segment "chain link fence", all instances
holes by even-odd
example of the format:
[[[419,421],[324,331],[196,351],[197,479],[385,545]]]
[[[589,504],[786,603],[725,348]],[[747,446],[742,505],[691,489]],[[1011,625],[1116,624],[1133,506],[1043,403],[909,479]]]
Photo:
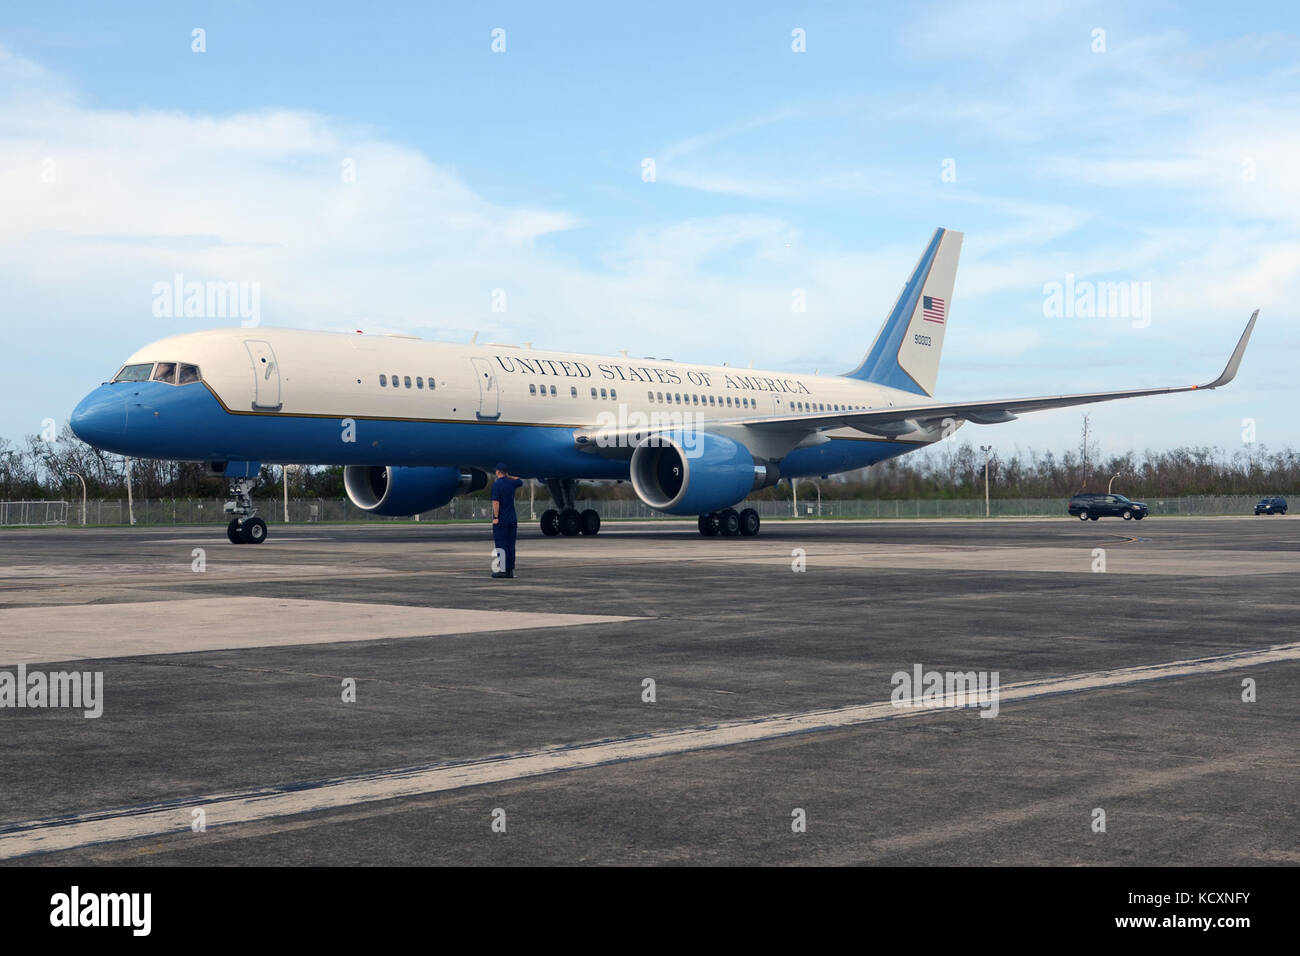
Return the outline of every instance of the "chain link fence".
[[[90,499],[83,514],[81,501],[0,502],[0,526],[81,525],[129,525],[131,510],[137,525],[227,524],[223,499],[137,499],[130,510],[125,500]],[[739,507],[754,507],[763,518],[978,518],[986,516],[983,499],[903,499],[819,500],[801,493],[795,506],[789,499],[748,501]],[[1161,499],[1145,498],[1152,515],[1252,515],[1257,496],[1202,496]],[[378,521],[408,521],[412,519],[376,517],[360,510],[345,499],[289,499],[290,523]],[[1066,517],[1067,498],[989,500],[989,514],[993,517]],[[634,519],[672,519],[633,499],[579,499],[578,509],[595,508],[606,521]],[[447,505],[418,516],[421,521],[486,520],[492,508],[487,498],[457,498]],[[527,495],[517,495],[516,507],[521,520],[535,520],[551,505],[548,493],[538,493],[531,508]],[[269,523],[284,522],[284,504],[281,498],[256,499],[258,514]]]
[[[38,526],[67,524],[69,508],[67,501],[0,501],[0,526]]]

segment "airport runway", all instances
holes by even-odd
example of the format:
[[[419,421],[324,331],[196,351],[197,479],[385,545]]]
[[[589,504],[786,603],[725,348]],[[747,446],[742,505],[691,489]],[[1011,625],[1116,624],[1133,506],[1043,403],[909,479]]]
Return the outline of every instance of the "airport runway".
[[[491,536],[487,526],[274,526],[265,546],[230,546],[219,528],[0,531],[0,672],[103,672],[102,717],[71,709],[0,707],[0,862],[169,864],[1295,864],[1300,862],[1300,694],[1300,519],[1284,517],[1076,521],[1065,518],[979,521],[766,522],[757,539],[701,539],[692,523],[608,523],[597,538],[549,539],[525,526],[515,581],[489,579]],[[998,708],[894,707],[893,674],[927,671],[998,674]],[[1241,700],[1249,678],[1258,700]]]

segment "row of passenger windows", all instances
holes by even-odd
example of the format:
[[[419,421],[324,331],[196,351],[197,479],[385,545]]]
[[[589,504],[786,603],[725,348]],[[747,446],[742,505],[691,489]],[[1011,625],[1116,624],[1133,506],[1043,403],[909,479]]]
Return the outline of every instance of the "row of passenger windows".
[[[845,405],[826,403],[792,402],[791,405],[796,411],[808,412],[846,411],[860,409],[864,406],[852,405]]]
[[[539,386],[533,382],[529,384],[529,396],[552,397],[558,397],[557,389],[555,385],[548,386],[544,384]],[[590,392],[592,399],[611,400],[617,400],[617,394],[616,389],[611,389],[591,387]],[[577,387],[570,386],[570,398],[577,398],[579,393]]]
[[[662,403],[702,405],[749,409],[756,409],[757,400],[742,396],[734,399],[730,396],[720,397],[705,395],[673,393],[647,392],[648,398],[651,403]],[[791,407],[798,411],[806,412],[843,411],[862,407],[836,404],[801,402],[790,402]]]
[[[391,378],[391,387],[396,388],[404,387],[408,389],[414,387],[421,390],[425,388],[425,379],[421,376],[417,376],[413,379],[410,375],[401,376],[394,374]],[[380,387],[389,387],[389,379],[387,375],[381,373],[378,377]],[[435,390],[435,380],[431,375],[428,379],[428,390]]]
[[[757,407],[756,400],[745,397],[736,397],[733,402],[732,396],[721,397],[706,395],[675,393],[647,392],[648,400],[653,403],[662,403],[696,405],[753,409]]]
[[[647,391],[647,398],[652,403],[682,404],[747,409],[757,409],[757,400],[743,396],[736,397]],[[800,412],[846,411],[863,407],[830,403],[790,402],[791,407]],[[558,397],[556,385],[538,385],[532,382],[529,386],[529,396]],[[591,399],[617,400],[617,390],[592,387],[590,391]],[[573,399],[578,397],[578,388],[570,386],[570,395]]]
[[[199,367],[192,364],[173,362],[158,362],[129,365],[123,367],[111,381],[116,382],[136,382],[153,381],[176,385],[185,385],[201,381],[201,373]]]
[[[743,396],[739,397],[657,392],[649,391],[646,396],[651,403],[680,404],[749,409],[757,409],[757,400]],[[863,407],[823,403],[791,402],[791,407],[800,412],[834,411],[845,411]],[[425,381],[423,377],[400,376],[395,374],[391,378],[391,387],[425,389]],[[529,396],[558,397],[557,387],[530,383]],[[617,389],[590,387],[591,399],[617,400]],[[123,374],[133,369],[150,368],[147,366],[128,366],[114,381],[145,380],[122,378]],[[380,387],[390,387],[388,375],[379,374]],[[195,378],[189,380],[197,381],[198,369],[193,366],[181,366],[182,370],[192,369]],[[570,398],[578,398],[578,387],[570,386]],[[436,387],[432,375],[428,380],[429,391]],[[174,367],[175,363],[160,363],[160,368],[165,365]],[[185,384],[187,379],[182,379],[181,384]]]

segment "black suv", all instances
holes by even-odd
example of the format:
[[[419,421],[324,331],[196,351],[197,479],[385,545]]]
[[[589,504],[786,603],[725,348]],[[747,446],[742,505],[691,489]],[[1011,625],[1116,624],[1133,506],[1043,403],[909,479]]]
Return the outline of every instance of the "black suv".
[[[1286,499],[1281,497],[1263,497],[1255,506],[1254,511],[1255,515],[1268,514],[1268,515],[1277,514],[1285,515],[1287,511],[1288,505]]]
[[[1104,516],[1115,516],[1129,519],[1142,520],[1150,511],[1145,503],[1132,501],[1121,495],[1082,493],[1072,496],[1068,506],[1068,513],[1083,520],[1096,520]]]

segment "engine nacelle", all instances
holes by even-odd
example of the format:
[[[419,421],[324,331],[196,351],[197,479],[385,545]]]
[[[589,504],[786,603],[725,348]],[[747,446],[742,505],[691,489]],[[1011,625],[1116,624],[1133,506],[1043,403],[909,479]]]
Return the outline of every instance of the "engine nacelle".
[[[758,463],[743,445],[729,438],[713,434],[688,431],[656,434],[643,439],[633,451],[630,466],[631,481],[638,496],[648,506],[669,514],[697,515],[721,510],[742,501],[750,491],[776,483],[780,474],[775,465]]]
[[[476,470],[464,472],[454,467],[407,467],[345,466],[344,471],[344,486],[349,499],[363,511],[385,517],[400,517],[418,514],[446,505],[455,495],[471,492],[485,487],[488,478],[484,472]]]

